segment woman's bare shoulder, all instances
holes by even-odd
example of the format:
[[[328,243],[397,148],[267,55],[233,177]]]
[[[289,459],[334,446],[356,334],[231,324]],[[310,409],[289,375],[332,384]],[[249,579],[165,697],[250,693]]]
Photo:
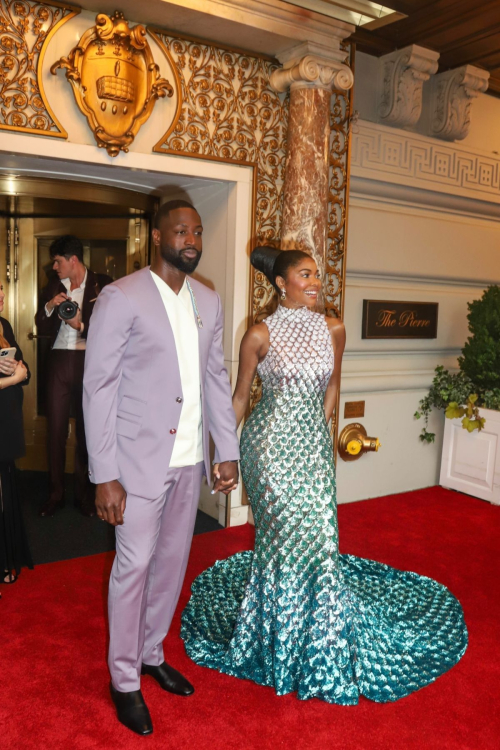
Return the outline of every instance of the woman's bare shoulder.
[[[252,325],[249,329],[248,329],[243,338],[243,341],[251,345],[259,345],[267,343],[269,340],[269,331],[267,325],[263,322]]]

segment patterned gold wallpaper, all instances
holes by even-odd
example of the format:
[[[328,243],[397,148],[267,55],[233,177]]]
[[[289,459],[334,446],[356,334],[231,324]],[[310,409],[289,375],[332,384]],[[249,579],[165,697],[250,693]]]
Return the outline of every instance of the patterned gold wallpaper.
[[[208,43],[180,38],[160,29],[148,29],[172,64],[181,93],[173,125],[158,143],[152,145],[153,151],[244,164],[254,170],[254,220],[253,243],[279,245],[288,112],[288,97],[271,90],[270,75],[278,64],[274,61],[238,51],[219,48]],[[74,6],[53,0],[48,4],[27,0],[0,0],[0,129],[67,138],[66,133],[46,100],[40,74],[45,50],[51,37],[68,20],[81,11]],[[326,264],[326,308],[329,315],[342,315],[346,234],[351,105],[351,93],[333,92],[331,112],[330,190],[329,203],[329,237]],[[251,318],[261,317],[272,307],[272,289],[261,273],[253,273]],[[352,52],[346,48],[347,63]]]
[[[80,12],[80,8],[52,1],[48,4],[26,0],[0,0],[0,129],[41,134],[51,136],[67,138],[67,134],[52,111],[45,97],[39,73],[43,59],[43,49],[60,26]]]

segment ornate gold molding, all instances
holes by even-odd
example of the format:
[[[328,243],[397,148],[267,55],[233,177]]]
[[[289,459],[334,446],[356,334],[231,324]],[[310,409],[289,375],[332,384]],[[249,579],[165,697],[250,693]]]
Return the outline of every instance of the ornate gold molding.
[[[141,126],[150,116],[157,99],[174,95],[174,89],[168,81],[161,77],[146,36],[146,29],[141,24],[131,27],[121,11],[116,11],[111,17],[104,14],[97,14],[95,25],[86,31],[67,57],[62,57],[50,67],[51,73],[56,74],[58,68],[66,69],[66,78],[71,83],[77,105],[86,118],[99,148],[105,148],[110,156],[117,156],[120,150],[127,152]]]
[[[326,315],[343,318],[344,307],[345,261],[347,238],[347,230],[351,140],[353,88],[348,91],[333,91],[331,103],[330,136],[329,205],[327,246],[324,289]],[[354,52],[352,46],[348,51],[348,64],[352,69]]]
[[[12,131],[67,138],[67,134],[55,116],[45,96],[42,75],[42,68],[45,52],[53,35],[61,26],[80,12],[80,8],[53,0],[49,3],[36,2],[32,0],[0,0],[0,129]]]
[[[189,156],[246,165],[254,169],[254,229],[252,246],[260,243],[279,245],[281,236],[282,192],[283,187],[288,115],[288,97],[273,90],[270,83],[271,75],[279,67],[275,61],[254,57],[242,51],[218,48],[205,41],[181,39],[159,29],[147,29],[173,62],[179,78],[181,94],[176,121],[154,148],[155,152]],[[329,226],[325,285],[327,314],[342,317],[345,270],[345,257],[352,95],[351,91],[333,91],[331,102],[330,178],[329,183]],[[276,301],[273,291],[263,274],[252,271],[250,318],[252,322],[270,313]],[[344,50],[346,66],[352,70],[354,50],[348,46]],[[258,398],[258,387],[252,389],[252,406]]]
[[[246,165],[254,169],[254,211],[255,223],[253,237],[255,243],[279,243],[281,231],[281,210],[288,107],[286,97],[275,92],[270,85],[270,76],[278,65],[274,62],[239,51],[219,48],[205,42],[180,39],[160,30],[147,29],[173,61],[181,83],[180,112],[175,126],[170,128],[153,150],[158,153],[179,154]],[[252,320],[270,304],[273,294],[272,289],[263,275],[257,272],[252,278]]]

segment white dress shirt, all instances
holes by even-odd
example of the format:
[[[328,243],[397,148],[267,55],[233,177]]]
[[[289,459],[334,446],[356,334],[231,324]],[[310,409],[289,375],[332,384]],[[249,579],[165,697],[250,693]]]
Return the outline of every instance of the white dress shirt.
[[[169,467],[181,467],[195,465],[203,460],[202,419],[198,331],[191,296],[185,280],[178,296],[155,272],[150,273],[160,293],[173,332],[182,386],[182,408]]]
[[[86,350],[86,339],[82,337],[83,329],[83,322],[80,331],[62,321],[53,349],[66,350]],[[83,299],[87,277],[87,269],[86,269],[84,278],[81,284],[78,288],[71,290],[71,283],[69,278],[60,280],[67,290],[68,296],[79,305],[80,310],[82,310]],[[53,314],[56,308],[52,308],[50,312],[45,305],[45,312],[48,318]]]

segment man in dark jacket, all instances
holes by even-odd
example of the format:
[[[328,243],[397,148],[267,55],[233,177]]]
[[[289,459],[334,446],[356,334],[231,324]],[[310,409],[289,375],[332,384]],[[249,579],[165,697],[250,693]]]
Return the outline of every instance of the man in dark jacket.
[[[94,305],[101,289],[113,280],[108,276],[95,273],[83,265],[83,244],[77,237],[66,235],[54,241],[50,248],[50,254],[57,277],[51,280],[40,295],[39,305],[35,320],[40,335],[51,336],[51,349],[48,366],[47,387],[48,452],[49,462],[49,499],[40,512],[40,516],[51,516],[64,505],[64,476],[66,443],[70,415],[75,416],[76,428],[75,474],[75,504],[83,514],[91,516],[95,514],[94,493],[88,477],[87,466],[88,460],[82,410],[82,397],[83,377],[87,332]],[[78,303],[78,310],[74,317],[63,320],[59,313],[59,306],[68,300]]]

